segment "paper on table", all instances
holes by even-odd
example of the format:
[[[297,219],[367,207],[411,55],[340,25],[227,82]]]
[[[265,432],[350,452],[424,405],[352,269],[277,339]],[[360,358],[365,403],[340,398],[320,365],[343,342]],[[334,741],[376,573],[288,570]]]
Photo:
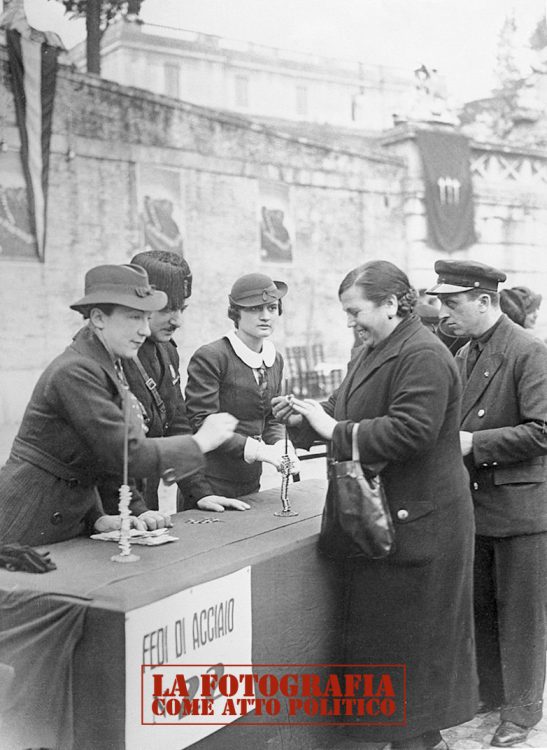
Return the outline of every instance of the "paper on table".
[[[166,527],[151,531],[143,531],[135,529],[130,529],[130,538],[132,544],[148,546],[157,546],[171,542],[178,541],[178,537],[170,536]],[[109,541],[118,542],[120,533],[118,529],[112,531],[91,535],[91,539],[103,541]]]

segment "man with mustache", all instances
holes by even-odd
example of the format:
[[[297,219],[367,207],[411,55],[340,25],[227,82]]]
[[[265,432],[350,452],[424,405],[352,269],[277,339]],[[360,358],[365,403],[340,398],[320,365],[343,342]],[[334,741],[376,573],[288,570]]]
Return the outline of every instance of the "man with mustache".
[[[182,256],[173,252],[156,250],[137,253],[130,262],[147,270],[151,285],[167,294],[168,303],[165,308],[152,314],[149,323],[151,333],[139,350],[136,359],[124,361],[124,372],[131,391],[139,399],[147,415],[147,437],[163,437],[175,435],[192,435],[193,431],[187,418],[185,401],[181,391],[179,370],[180,364],[177,348],[172,336],[182,323],[182,316],[192,289],[192,275],[188,264]],[[215,495],[202,472],[197,473],[179,482],[179,488],[186,500],[185,507],[195,505],[202,510],[222,511],[226,508],[245,510],[251,507],[243,501]],[[142,496],[135,492],[131,511],[136,515],[149,510],[147,522],[149,527],[153,526],[154,511],[158,511],[158,477],[148,477],[145,482],[137,487]],[[104,506],[111,507],[118,502],[114,492],[101,490]]]

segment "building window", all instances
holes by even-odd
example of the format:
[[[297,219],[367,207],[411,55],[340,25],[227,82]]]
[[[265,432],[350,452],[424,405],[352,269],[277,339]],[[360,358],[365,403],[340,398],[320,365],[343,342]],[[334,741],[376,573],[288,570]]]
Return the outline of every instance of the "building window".
[[[299,116],[306,116],[308,113],[308,91],[307,87],[303,86],[296,86],[296,114]]]
[[[235,105],[238,107],[247,108],[249,105],[249,81],[248,77],[239,75],[235,77]]]
[[[167,63],[164,66],[164,93],[168,96],[175,98],[180,98],[180,70],[178,65]]]

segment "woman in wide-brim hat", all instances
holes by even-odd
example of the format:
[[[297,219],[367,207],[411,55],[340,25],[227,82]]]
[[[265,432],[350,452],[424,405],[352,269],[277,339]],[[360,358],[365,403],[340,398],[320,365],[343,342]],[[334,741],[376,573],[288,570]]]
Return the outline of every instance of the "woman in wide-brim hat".
[[[115,477],[122,485],[125,435],[124,411],[129,414],[128,443],[129,476],[136,478],[158,473],[170,482],[192,473],[204,464],[204,454],[232,434],[236,421],[226,414],[207,424],[194,436],[145,439],[145,427],[139,403],[128,389],[121,366],[121,359],[134,357],[149,333],[148,316],[166,305],[167,295],[151,287],[145,270],[138,265],[101,265],[90,270],[85,278],[85,295],[70,307],[82,313],[88,323],[76,335],[71,345],[47,367],[35,387],[7,463],[0,471],[0,541],[37,545],[61,541],[86,532],[103,531],[119,528],[119,517],[104,513],[96,487],[105,477]],[[145,528],[144,520],[135,519],[134,526]]]
[[[234,322],[234,329],[221,338],[197,349],[189,362],[186,395],[187,410],[194,429],[198,429],[208,415],[227,410],[238,419],[238,425],[232,438],[208,454],[205,474],[216,495],[238,497],[258,491],[263,460],[280,469],[285,447],[285,428],[273,418],[270,399],[281,392],[283,373],[283,359],[270,339],[282,310],[281,300],[287,292],[287,284],[260,273],[251,273],[238,278],[233,285],[229,295],[228,317]],[[297,460],[291,445],[291,455],[293,459],[292,470],[297,472]]]

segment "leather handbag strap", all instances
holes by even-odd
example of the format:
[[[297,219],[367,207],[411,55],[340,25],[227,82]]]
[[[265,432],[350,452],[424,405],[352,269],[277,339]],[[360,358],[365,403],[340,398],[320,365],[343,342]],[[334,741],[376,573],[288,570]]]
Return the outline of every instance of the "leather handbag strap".
[[[359,423],[354,423],[352,430],[352,460],[356,462],[360,462],[360,458],[357,438]]]
[[[357,439],[357,435],[358,431],[359,423],[354,423],[352,430],[352,460],[355,461],[360,462],[360,457],[358,444]],[[327,451],[327,465],[337,463],[337,459],[335,458],[332,440],[328,440],[326,443]]]

